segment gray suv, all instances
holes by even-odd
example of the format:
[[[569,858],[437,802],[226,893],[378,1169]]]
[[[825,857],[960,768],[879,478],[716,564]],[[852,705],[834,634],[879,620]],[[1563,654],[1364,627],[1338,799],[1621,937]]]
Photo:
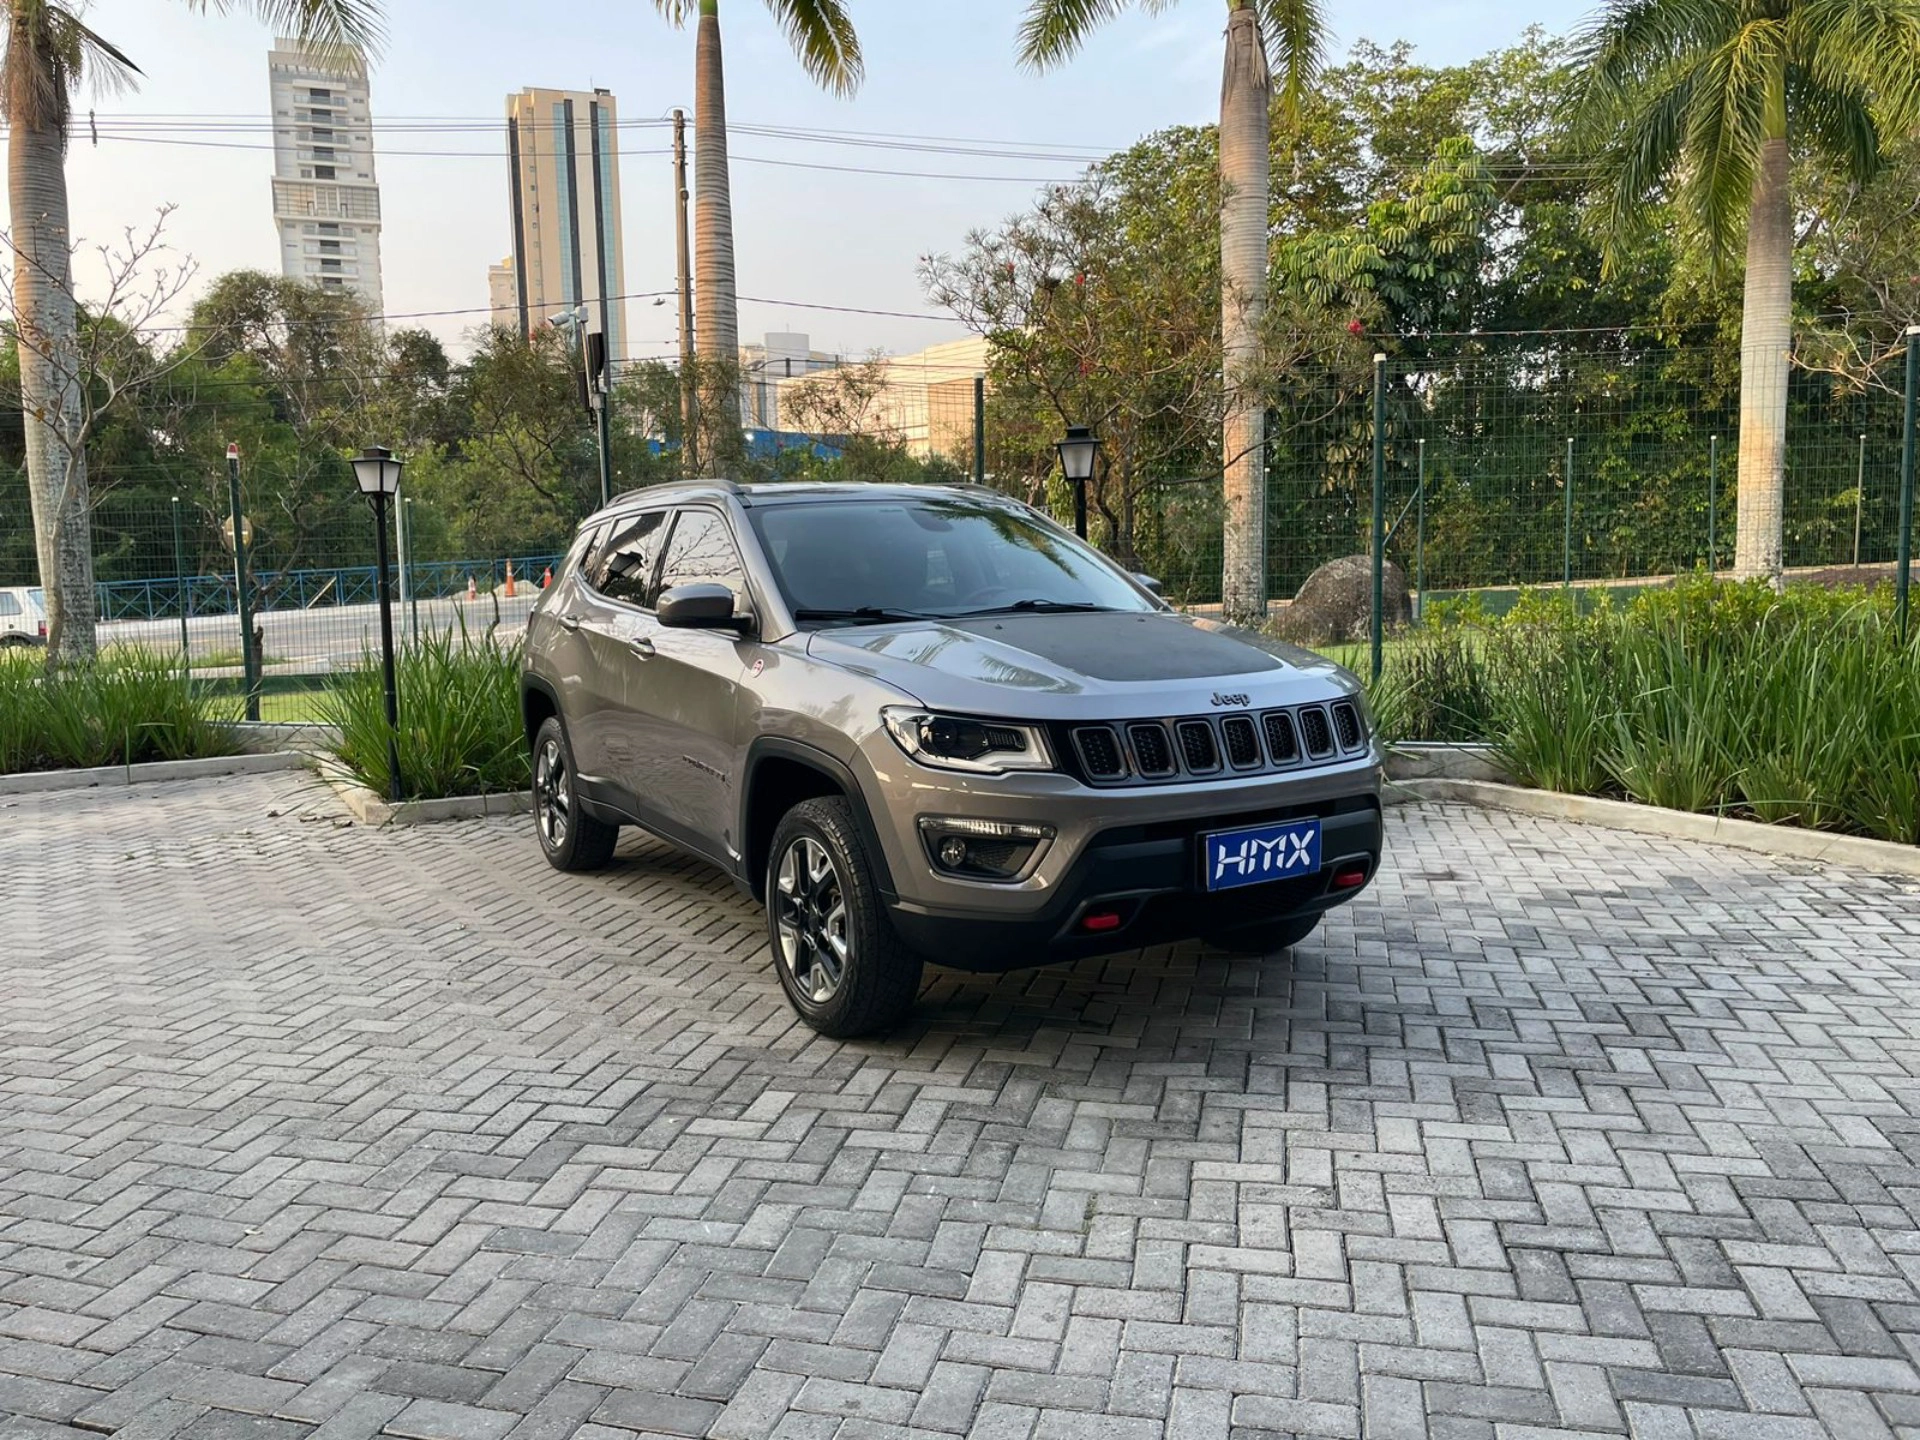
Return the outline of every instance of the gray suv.
[[[631,493],[585,524],[529,620],[522,688],[540,846],[555,868],[587,871],[610,860],[620,825],[634,824],[719,866],[765,906],[779,981],[801,1018],[829,1036],[864,1034],[897,1022],[912,1005],[925,962],[991,972],[1199,936],[1224,948],[1261,953],[1292,945],[1372,879],[1381,855],[1380,760],[1357,681],[1330,662],[1241,630],[1173,613],[1143,578],[1131,576],[1035,510],[985,488],[704,483]]]

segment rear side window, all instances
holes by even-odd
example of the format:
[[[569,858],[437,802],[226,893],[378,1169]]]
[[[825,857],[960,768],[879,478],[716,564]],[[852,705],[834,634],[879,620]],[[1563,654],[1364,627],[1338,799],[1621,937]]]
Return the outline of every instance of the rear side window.
[[[22,612],[22,607],[18,598],[12,594],[0,590],[0,616],[19,616]]]
[[[679,514],[662,568],[659,587],[662,592],[677,586],[701,583],[725,585],[733,592],[737,613],[747,604],[747,588],[743,569],[728,527],[718,514],[706,510],[688,509]]]
[[[652,582],[660,545],[665,537],[666,511],[652,511],[615,522],[611,532],[591,563],[588,579],[593,588],[609,598],[644,608],[651,608],[654,594]]]

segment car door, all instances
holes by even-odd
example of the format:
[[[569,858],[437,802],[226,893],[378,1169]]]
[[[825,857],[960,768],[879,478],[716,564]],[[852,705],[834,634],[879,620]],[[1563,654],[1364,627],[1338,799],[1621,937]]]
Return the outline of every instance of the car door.
[[[645,791],[643,730],[634,722],[649,680],[643,670],[657,626],[652,615],[654,581],[671,511],[657,508],[615,518],[584,572],[582,585],[561,624],[575,631],[581,652],[579,694],[570,715],[577,768],[588,787],[643,820],[648,818],[637,806]]]
[[[651,682],[644,693],[647,795],[672,828],[717,860],[738,858],[737,807],[734,791],[739,690],[752,644],[735,631],[656,627],[652,633],[653,655],[644,662]],[[752,599],[737,545],[724,515],[717,508],[689,507],[679,510],[660,566],[656,595],[682,584],[708,583],[725,585],[734,592],[736,614],[752,612]]]

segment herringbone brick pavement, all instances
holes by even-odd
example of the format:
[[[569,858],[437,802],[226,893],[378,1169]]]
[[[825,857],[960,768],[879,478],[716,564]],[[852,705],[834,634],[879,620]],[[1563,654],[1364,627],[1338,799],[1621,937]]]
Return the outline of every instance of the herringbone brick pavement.
[[[1191,946],[996,979],[937,977],[910,1029],[882,1043],[831,1044],[794,1025],[767,968],[758,914],[709,872],[636,838],[603,876],[551,874],[521,820],[382,832],[340,827],[301,780],[269,777],[0,803],[0,1437],[248,1437],[793,1437],[1440,1437],[1445,1440],[1920,1436],[1920,888],[1903,882],[1546,822],[1436,807],[1396,812],[1381,882],[1292,956],[1248,963]]]

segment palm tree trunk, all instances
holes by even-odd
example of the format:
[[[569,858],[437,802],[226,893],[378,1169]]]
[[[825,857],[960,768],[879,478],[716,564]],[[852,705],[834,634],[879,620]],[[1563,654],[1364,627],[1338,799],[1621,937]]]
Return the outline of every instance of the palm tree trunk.
[[[72,281],[64,126],[11,116],[8,149],[10,220],[15,251],[13,304],[21,339],[19,355],[28,480],[37,556],[47,611],[50,665],[64,665],[89,660],[95,652],[96,603],[90,537],[88,482],[80,395],[76,309]]]
[[[717,0],[701,0],[696,52],[695,135],[695,348],[711,393],[699,408],[704,431],[700,452],[712,463],[737,454],[739,448],[738,325],[722,47]]]
[[[1224,426],[1223,612],[1235,623],[1260,623],[1266,618],[1266,460],[1264,408],[1248,381],[1260,353],[1260,334],[1267,296],[1272,81],[1258,15],[1249,0],[1230,0],[1219,141],[1223,188],[1221,227]]]
[[[1783,110],[1779,133],[1763,145],[1752,189],[1743,309],[1735,576],[1742,578],[1765,577],[1778,589],[1783,583],[1784,466],[1791,336],[1792,220],[1789,189],[1789,157]]]

